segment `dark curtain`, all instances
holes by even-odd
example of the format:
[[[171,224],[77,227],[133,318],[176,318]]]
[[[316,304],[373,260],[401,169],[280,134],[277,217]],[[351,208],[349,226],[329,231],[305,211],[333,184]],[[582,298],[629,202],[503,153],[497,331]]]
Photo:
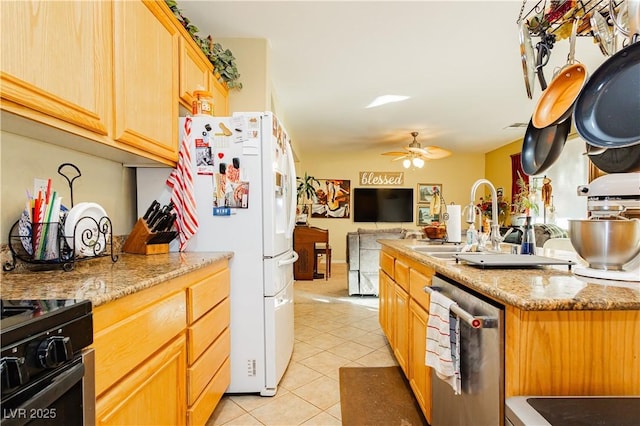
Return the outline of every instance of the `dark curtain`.
[[[523,179],[527,188],[528,186],[528,180],[526,179],[526,175],[522,167],[521,157],[521,153],[511,155],[512,182],[511,191],[511,197],[512,203],[515,203],[517,194],[523,189],[519,187],[518,182],[519,174]]]

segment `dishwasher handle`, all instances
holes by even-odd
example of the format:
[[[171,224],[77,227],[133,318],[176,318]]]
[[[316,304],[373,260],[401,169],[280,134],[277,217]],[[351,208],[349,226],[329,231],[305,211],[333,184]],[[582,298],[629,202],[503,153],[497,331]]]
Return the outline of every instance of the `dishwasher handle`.
[[[491,317],[487,316],[475,316],[471,314],[463,309],[454,301],[450,308],[451,312],[456,315],[459,319],[463,321],[473,328],[477,329],[482,328],[493,328],[497,327],[498,323],[498,318]],[[438,290],[438,287],[425,286],[423,289],[425,292],[430,294]]]

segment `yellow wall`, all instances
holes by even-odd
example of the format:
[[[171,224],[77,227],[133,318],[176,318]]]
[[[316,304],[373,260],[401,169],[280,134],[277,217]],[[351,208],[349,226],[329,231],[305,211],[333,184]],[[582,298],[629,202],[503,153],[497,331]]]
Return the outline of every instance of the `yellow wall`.
[[[312,158],[302,156],[301,161],[296,164],[297,176],[303,176],[305,172],[319,179],[341,179],[350,180],[351,188],[359,187],[359,172],[364,171],[393,172],[404,171],[404,185],[397,187],[413,188],[415,196],[418,183],[442,183],[442,194],[447,204],[453,203],[464,205],[469,203],[470,190],[475,180],[484,177],[485,165],[484,154],[467,155],[455,154],[445,159],[434,161],[428,161],[423,169],[415,170],[404,170],[399,162],[391,162],[389,157],[382,157],[379,152],[355,152],[350,154],[325,152],[326,153],[314,152]],[[415,209],[414,212],[414,221],[410,223],[354,223],[352,217],[348,219],[328,218],[310,218],[310,225],[329,230],[330,245],[332,246],[332,261],[344,262],[346,252],[346,233],[362,228],[386,228],[401,227],[412,230],[419,229],[415,222]]]

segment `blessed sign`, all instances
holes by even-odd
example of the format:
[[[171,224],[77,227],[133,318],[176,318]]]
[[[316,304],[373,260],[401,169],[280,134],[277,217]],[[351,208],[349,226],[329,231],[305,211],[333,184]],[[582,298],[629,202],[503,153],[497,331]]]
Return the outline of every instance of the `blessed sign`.
[[[361,186],[388,185],[403,185],[404,181],[404,172],[374,172],[368,171],[366,172],[360,172],[359,175],[360,175],[359,182]]]

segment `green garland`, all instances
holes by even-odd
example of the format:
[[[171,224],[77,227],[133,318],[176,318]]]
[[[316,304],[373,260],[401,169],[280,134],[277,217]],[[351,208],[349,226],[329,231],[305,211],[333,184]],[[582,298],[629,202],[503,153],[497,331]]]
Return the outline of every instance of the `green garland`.
[[[165,0],[165,2],[202,51],[213,65],[216,72],[220,75],[219,82],[226,84],[229,89],[242,89],[242,83],[238,81],[240,75],[237,68],[233,54],[229,49],[224,49],[220,43],[214,43],[211,35],[204,38],[197,35],[199,29],[189,21],[189,19],[183,15],[177,5],[177,0]]]

